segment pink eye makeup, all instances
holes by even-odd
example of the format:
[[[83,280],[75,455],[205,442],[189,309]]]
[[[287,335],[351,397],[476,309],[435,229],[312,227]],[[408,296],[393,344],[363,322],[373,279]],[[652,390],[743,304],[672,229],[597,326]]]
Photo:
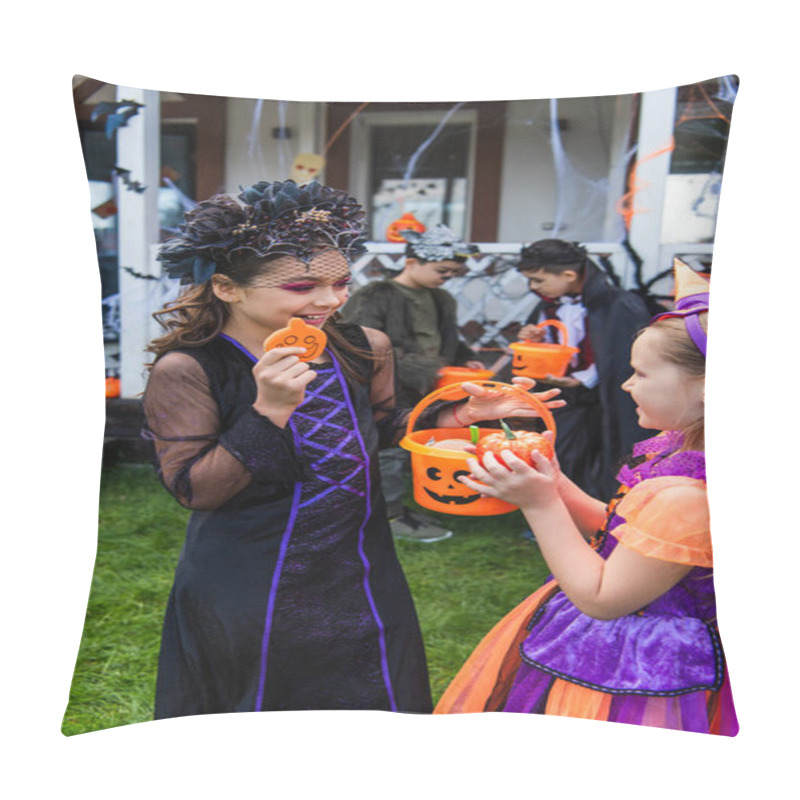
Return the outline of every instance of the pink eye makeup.
[[[318,286],[326,284],[320,282],[304,280],[305,281],[288,282],[277,287],[283,290],[301,293],[311,291]],[[335,289],[343,289],[349,287],[352,283],[352,278],[349,276],[331,284]]]
[[[311,282],[298,282],[296,283],[289,283],[280,285],[279,288],[283,290],[297,292],[305,292],[313,290],[318,284]]]

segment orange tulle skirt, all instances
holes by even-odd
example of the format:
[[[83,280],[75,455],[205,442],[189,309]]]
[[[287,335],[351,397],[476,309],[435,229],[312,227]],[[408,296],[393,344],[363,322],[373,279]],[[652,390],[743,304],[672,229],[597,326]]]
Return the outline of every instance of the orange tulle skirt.
[[[721,687],[718,691],[699,691],[675,697],[619,695],[586,687],[522,665],[520,646],[529,634],[527,627],[535,612],[559,590],[555,581],[550,581],[509,613],[486,635],[447,688],[434,710],[434,714],[450,714],[495,711],[520,711],[585,719],[613,721],[672,729],[693,731],[732,736],[739,731],[734,709],[727,672]],[[513,686],[515,694],[514,708],[505,707]],[[527,708],[524,699],[527,686],[533,699]],[[521,666],[527,673],[524,680],[518,681]]]

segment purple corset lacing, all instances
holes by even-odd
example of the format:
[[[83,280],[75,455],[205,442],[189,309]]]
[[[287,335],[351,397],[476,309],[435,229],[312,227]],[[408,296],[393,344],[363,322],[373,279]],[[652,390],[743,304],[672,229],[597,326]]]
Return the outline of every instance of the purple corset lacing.
[[[331,492],[340,489],[363,499],[366,510],[358,532],[358,553],[364,568],[363,589],[378,631],[382,673],[392,711],[397,709],[388,663],[385,628],[376,606],[369,581],[371,566],[364,549],[365,527],[371,515],[371,480],[369,470],[369,457],[340,365],[334,354],[327,350],[334,370],[315,386],[316,381],[307,387],[304,401],[291,415],[289,425],[300,452],[316,451],[311,468],[318,480],[329,485],[327,489],[301,502],[303,483],[295,483],[291,511],[281,541],[277,562],[270,588],[262,644],[261,666],[255,711],[262,708],[266,680],[269,644],[279,582],[298,512],[320,500]],[[335,456],[353,462],[353,469],[343,476],[335,479],[321,473],[324,463]],[[328,448],[313,440],[312,436],[324,426],[333,427],[340,435],[335,447]],[[322,418],[311,417],[301,410],[316,398],[324,398],[330,407]],[[344,400],[339,401],[325,394],[326,389],[337,381],[341,384]],[[332,421],[345,407],[352,423],[349,429]],[[255,362],[257,358],[235,339],[224,334],[219,334]],[[366,486],[365,492],[349,483],[363,472]],[[345,451],[355,441],[361,457]],[[319,377],[323,377],[324,369],[319,371]]]

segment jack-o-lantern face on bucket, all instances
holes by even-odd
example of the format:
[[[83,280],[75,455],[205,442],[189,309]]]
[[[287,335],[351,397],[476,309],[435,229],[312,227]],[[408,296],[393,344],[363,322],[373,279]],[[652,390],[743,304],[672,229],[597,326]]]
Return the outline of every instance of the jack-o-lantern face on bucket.
[[[425,471],[424,483],[422,487],[427,495],[434,501],[446,506],[459,505],[468,505],[482,498],[480,494],[474,493],[458,480],[461,476],[470,476],[469,470],[464,468],[463,462],[459,461],[442,468],[435,466],[429,466]]]
[[[510,347],[514,355],[512,363],[512,371],[517,375],[541,379],[551,375],[560,377],[565,375],[570,361],[579,350],[566,344],[568,336],[566,328],[559,320],[546,320],[535,327],[542,329],[550,327],[555,328],[559,333],[560,340],[564,343],[522,341],[510,343]]]
[[[458,385],[447,385],[429,394],[413,409],[406,422],[406,434],[398,444],[410,452],[413,483],[414,501],[423,507],[440,513],[462,516],[485,516],[509,513],[517,510],[517,506],[483,492],[488,490],[479,483],[475,488],[469,488],[460,480],[469,475],[469,457],[476,446],[485,436],[498,431],[476,425],[465,428],[430,428],[414,430],[420,414],[434,401],[453,401],[468,396],[467,390]],[[517,386],[486,380],[477,383],[499,392],[508,392],[527,406],[532,406],[554,438],[555,426],[552,414],[542,400]]]
[[[541,379],[546,377],[550,371],[547,362],[547,348],[552,345],[533,344],[528,342],[516,342],[511,344],[511,349],[513,353],[512,366],[512,372],[516,375]]]

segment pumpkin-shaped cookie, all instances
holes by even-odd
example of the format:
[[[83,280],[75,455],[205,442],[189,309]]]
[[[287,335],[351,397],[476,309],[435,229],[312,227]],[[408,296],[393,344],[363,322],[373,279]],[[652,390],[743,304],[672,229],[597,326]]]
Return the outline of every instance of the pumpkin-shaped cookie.
[[[302,361],[309,361],[320,355],[325,349],[327,342],[327,335],[320,329],[306,324],[302,319],[294,317],[289,320],[288,326],[272,333],[264,342],[264,352],[277,347],[305,347],[306,351],[297,357]]]

